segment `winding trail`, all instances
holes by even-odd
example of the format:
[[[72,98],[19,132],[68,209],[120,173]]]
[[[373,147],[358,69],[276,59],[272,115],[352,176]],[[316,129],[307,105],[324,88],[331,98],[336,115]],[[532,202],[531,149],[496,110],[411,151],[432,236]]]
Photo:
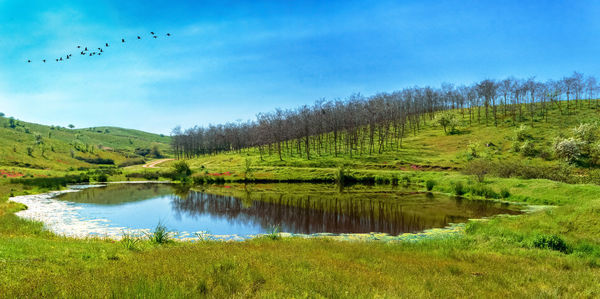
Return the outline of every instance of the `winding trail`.
[[[157,168],[156,166],[164,162],[173,160],[175,159],[159,159],[161,160],[156,160],[148,163],[142,166],[144,168]]]

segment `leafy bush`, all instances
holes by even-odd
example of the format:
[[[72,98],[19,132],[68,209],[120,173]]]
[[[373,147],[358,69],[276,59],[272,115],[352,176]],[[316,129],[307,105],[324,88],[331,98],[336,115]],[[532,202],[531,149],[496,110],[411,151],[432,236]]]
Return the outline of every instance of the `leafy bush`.
[[[129,158],[119,164],[118,167],[125,167],[134,165],[138,165],[145,164],[145,160],[142,158]]]
[[[87,163],[93,164],[97,164],[114,165],[114,160],[111,159],[98,157],[94,158],[89,158],[76,156],[75,159],[86,162]]]
[[[510,197],[510,193],[508,189],[504,188],[502,190],[501,188],[500,194],[501,198],[507,199],[506,198]]]
[[[455,113],[447,111],[443,111],[443,112],[438,113],[435,118],[435,123],[443,127],[445,133],[448,134],[453,134],[458,132],[457,128],[460,124],[457,118]]]
[[[487,198],[491,198],[495,199],[500,198],[500,195],[494,191],[489,187],[482,184],[477,184],[471,188],[471,194]]]
[[[17,184],[21,184],[27,186],[33,186],[41,188],[57,188],[66,186],[70,184],[85,183],[90,181],[89,175],[83,173],[78,175],[69,175],[62,177],[45,177],[27,178],[11,179],[11,183]]]
[[[534,238],[532,243],[534,247],[544,249],[548,249],[558,251],[564,253],[569,253],[570,249],[566,242],[560,236],[554,235],[538,235]]]
[[[152,232],[148,235],[148,237],[151,243],[158,244],[164,244],[172,242],[172,233],[168,231],[166,226],[159,222]]]
[[[96,176],[96,181],[99,182],[107,182],[108,180],[108,176],[106,174],[102,173]]]
[[[521,142],[533,139],[533,136],[530,134],[529,129],[526,125],[521,125],[520,127],[515,130],[516,140]]]
[[[467,191],[465,187],[461,181],[459,181],[453,183],[453,190],[455,195],[460,196],[464,195]]]
[[[573,134],[576,139],[582,142],[587,144],[591,144],[597,141],[598,141],[598,125],[595,123],[584,123],[573,129]]]
[[[480,157],[480,150],[481,146],[480,143],[476,142],[471,142],[471,140],[467,146],[467,160],[471,161],[470,160]]]
[[[159,172],[144,171],[140,173],[139,172],[135,173],[130,173],[126,174],[126,177],[129,178],[143,178],[147,180],[158,180],[160,176]]]
[[[431,179],[426,181],[426,188],[428,191],[432,191],[435,185],[436,185],[436,181]]]
[[[174,179],[180,180],[183,181],[187,179],[192,173],[192,171],[186,161],[182,160],[173,164],[173,171]]]
[[[129,250],[138,250],[141,239],[138,237],[130,233],[123,232],[123,235],[120,241],[121,245],[125,248]]]
[[[572,163],[576,162],[581,156],[581,142],[574,138],[570,138],[564,139],[556,138],[554,145],[554,151],[556,156],[564,160],[565,162]]]
[[[477,179],[480,183],[484,181],[485,180],[485,176],[491,171],[492,166],[492,162],[487,160],[481,159],[477,159],[467,163],[463,171],[466,174],[475,175]]]
[[[520,151],[523,156],[528,157],[534,157],[537,155],[537,151],[533,142],[532,142],[528,140],[524,141],[520,147]]]
[[[390,179],[386,177],[380,176],[376,176],[375,179],[375,183],[378,184],[388,184],[390,181]]]

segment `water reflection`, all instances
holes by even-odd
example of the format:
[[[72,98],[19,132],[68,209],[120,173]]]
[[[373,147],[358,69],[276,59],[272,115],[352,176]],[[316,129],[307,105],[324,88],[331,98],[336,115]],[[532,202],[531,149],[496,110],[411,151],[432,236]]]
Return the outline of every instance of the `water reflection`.
[[[229,222],[256,224],[264,228],[275,224],[280,225],[282,231],[307,234],[323,232],[336,233],[359,233],[380,232],[392,234],[421,231],[434,227],[443,227],[451,223],[465,222],[470,218],[480,218],[502,213],[517,214],[517,211],[509,210],[497,203],[457,199],[441,196],[434,196],[430,193],[398,195],[397,199],[383,199],[381,195],[360,193],[338,194],[297,195],[280,193],[265,193],[253,194],[247,191],[236,196],[190,191],[185,198],[172,196],[172,206],[175,211],[188,217],[197,217],[201,215],[209,215],[225,219]]]
[[[299,184],[284,184],[237,186],[210,186],[202,190],[190,190],[164,185],[142,184],[123,184],[85,190],[80,192],[64,194],[60,199],[69,201],[82,207],[81,214],[88,218],[102,218],[117,226],[136,228],[151,228],[160,220],[166,222],[170,229],[187,232],[206,230],[216,234],[238,234],[245,235],[267,232],[272,225],[280,225],[281,231],[295,233],[360,233],[379,232],[393,234],[422,231],[429,228],[446,226],[450,223],[464,222],[470,218],[480,218],[502,213],[514,214],[519,213],[503,204],[484,201],[474,201],[424,193],[416,193],[409,190],[393,190],[388,187],[372,187],[360,186],[346,189],[341,192],[333,185]]]

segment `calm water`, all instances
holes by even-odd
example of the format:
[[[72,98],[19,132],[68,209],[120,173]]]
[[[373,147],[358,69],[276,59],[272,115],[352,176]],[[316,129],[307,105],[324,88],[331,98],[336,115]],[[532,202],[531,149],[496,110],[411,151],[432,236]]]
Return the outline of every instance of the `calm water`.
[[[380,232],[395,235],[407,232],[418,232],[429,228],[444,227],[451,223],[465,222],[470,218],[478,218],[501,214],[519,214],[517,210],[505,204],[452,198],[446,196],[417,193],[402,188],[356,186],[341,190],[332,185],[310,184],[281,184],[238,186],[211,186],[201,190],[182,190],[166,184],[112,184],[107,186],[85,189],[79,192],[62,194],[59,199],[79,207],[80,216],[85,219],[105,219],[112,226],[136,229],[147,229],[155,227],[159,221],[171,230],[183,232],[207,231],[212,234],[230,234],[247,235],[268,232],[272,226],[279,226],[282,232],[299,233],[359,233]]]

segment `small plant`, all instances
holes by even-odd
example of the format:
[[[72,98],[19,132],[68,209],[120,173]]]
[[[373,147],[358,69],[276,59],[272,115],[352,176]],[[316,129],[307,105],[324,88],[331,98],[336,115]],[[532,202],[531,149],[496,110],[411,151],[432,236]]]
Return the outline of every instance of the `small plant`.
[[[524,141],[520,147],[520,151],[523,156],[528,157],[532,157],[536,156],[537,152],[534,143],[528,140],[527,140],[525,141]]]
[[[548,249],[558,251],[564,253],[569,253],[570,249],[564,240],[560,236],[554,235],[537,235],[532,242],[534,247],[544,249]]]
[[[351,177],[347,175],[347,171],[344,166],[340,167],[339,166],[336,177],[336,182],[340,185],[345,185],[347,182],[348,184],[348,179]]]
[[[430,179],[426,181],[426,187],[427,191],[432,191],[434,187],[437,183],[435,180]]]
[[[487,198],[499,198],[500,196],[499,194],[494,191],[489,187],[482,184],[477,184],[471,188],[471,194]]]
[[[244,173],[244,180],[252,179],[254,170],[252,166],[252,161],[249,157],[245,158]],[[204,166],[201,167],[204,168]]]
[[[378,184],[386,184],[390,182],[389,178],[381,176],[376,176],[375,179],[375,183]]]
[[[196,232],[195,235],[201,243],[202,242],[206,242],[211,240],[211,237],[209,232],[207,231],[198,231],[200,232]]]
[[[107,182],[108,180],[108,176],[104,173],[100,173],[102,174],[97,175],[96,179],[98,183],[99,182]]]
[[[560,158],[569,163],[573,163],[577,161],[581,154],[581,142],[573,138],[564,139],[556,138],[554,145],[554,151],[556,156]]]
[[[172,242],[171,238],[172,233],[168,231],[166,226],[159,222],[152,232],[148,235],[148,237],[151,243],[156,244],[164,244]]]
[[[141,241],[140,238],[132,233],[128,233],[124,231],[122,233],[123,235],[120,241],[121,245],[125,248],[129,250],[139,250],[139,246]]]
[[[489,173],[491,168],[492,168],[492,164],[490,161],[482,159],[475,159],[477,160],[470,161],[466,166],[464,170],[465,174],[471,174],[476,176],[478,182],[484,182],[485,178],[485,176]]]
[[[500,192],[500,196],[505,199],[509,197],[510,197],[510,193],[508,189],[504,188],[502,188]]]
[[[481,146],[480,143],[470,141],[468,145],[467,146],[467,160],[471,161],[470,160],[480,157],[480,150]]]
[[[526,141],[532,139],[533,139],[533,137],[530,133],[528,127],[525,125],[521,125],[520,127],[515,130],[516,140],[519,141]]]
[[[181,181],[185,181],[192,173],[192,171],[187,163],[187,162],[182,160],[173,164],[173,170],[175,178]]]
[[[408,186],[411,182],[410,177],[407,175],[403,175],[405,176],[402,176],[401,180],[404,186]]]
[[[273,240],[278,240],[281,238],[280,233],[280,226],[278,225],[271,225],[270,229],[269,227],[268,233],[264,236],[267,238]]]
[[[467,191],[465,187],[461,181],[459,181],[453,183],[453,190],[455,195],[460,196],[464,195],[466,192]]]

